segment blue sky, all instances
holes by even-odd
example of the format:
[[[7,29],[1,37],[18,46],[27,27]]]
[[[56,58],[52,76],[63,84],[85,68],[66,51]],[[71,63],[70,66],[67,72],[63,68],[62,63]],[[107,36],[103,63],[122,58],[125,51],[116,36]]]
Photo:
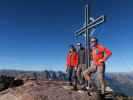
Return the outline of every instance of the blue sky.
[[[69,45],[76,42],[81,41],[83,42],[83,37],[77,38],[77,40],[74,36],[74,32],[82,26],[84,22],[84,8],[85,2],[89,2],[86,0],[0,0],[0,69],[10,69],[33,70],[42,70],[46,69],[53,70],[65,70],[65,60]],[[94,34],[99,40],[102,44],[109,48],[113,53],[111,57],[107,62],[107,72],[116,72],[133,71],[133,64],[132,60],[133,58],[132,54],[133,50],[133,44],[132,46],[133,41],[132,37],[133,27],[132,29],[133,23],[132,18],[133,14],[132,12],[133,8],[132,3],[133,5],[133,0],[90,0],[91,8],[91,16],[95,18],[104,14],[107,18],[107,22],[97,28]]]

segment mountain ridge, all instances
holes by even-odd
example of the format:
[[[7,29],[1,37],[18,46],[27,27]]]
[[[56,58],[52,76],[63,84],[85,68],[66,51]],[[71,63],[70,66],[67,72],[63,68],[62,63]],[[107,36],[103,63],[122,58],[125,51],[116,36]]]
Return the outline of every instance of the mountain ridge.
[[[67,80],[66,73],[65,73],[61,71],[50,71],[46,70],[42,71],[29,71],[13,70],[0,70],[0,76],[3,75],[15,77],[19,78],[30,77],[35,79],[44,80],[61,80],[65,81]],[[108,84],[114,91],[123,93],[129,96],[133,96],[133,77],[132,73],[106,73],[106,79],[108,82]]]

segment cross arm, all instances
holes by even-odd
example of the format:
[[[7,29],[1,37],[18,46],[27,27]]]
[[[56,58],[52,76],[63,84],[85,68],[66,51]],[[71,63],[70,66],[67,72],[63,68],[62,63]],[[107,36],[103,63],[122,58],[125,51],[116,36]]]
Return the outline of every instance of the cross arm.
[[[75,32],[76,34],[76,36],[80,36],[80,35],[84,34],[85,31],[95,27],[99,25],[105,21],[105,16],[103,15],[97,18],[97,19],[92,22],[91,22],[85,27],[83,27],[79,30]]]

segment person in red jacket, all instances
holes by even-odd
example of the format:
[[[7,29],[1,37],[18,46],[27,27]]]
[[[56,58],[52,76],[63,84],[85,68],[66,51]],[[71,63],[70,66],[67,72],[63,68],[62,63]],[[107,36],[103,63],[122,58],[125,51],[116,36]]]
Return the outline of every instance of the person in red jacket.
[[[97,70],[98,74],[97,72],[98,77],[97,77],[99,81],[100,85],[101,93],[104,94],[105,90],[105,86],[104,82],[105,83],[104,79],[105,69],[105,62],[112,54],[112,53],[109,49],[98,43],[98,42],[97,38],[94,37],[90,39],[91,51],[91,67],[90,67],[86,70],[84,72],[84,76],[87,81],[88,79],[89,86],[90,88],[90,85],[94,84],[91,79],[91,74],[96,72]]]
[[[67,71],[69,83],[69,85],[73,86],[73,82],[76,89],[76,79],[77,81],[76,76],[76,72],[78,64],[78,53],[77,53],[75,48],[72,44],[70,47],[70,49],[67,55],[67,62],[66,60],[67,64]]]

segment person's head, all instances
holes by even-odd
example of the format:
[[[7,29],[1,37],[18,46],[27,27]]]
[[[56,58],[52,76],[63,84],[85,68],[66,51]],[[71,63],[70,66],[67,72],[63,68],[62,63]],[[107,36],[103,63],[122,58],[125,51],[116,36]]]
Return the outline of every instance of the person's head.
[[[78,48],[79,50],[82,46],[82,44],[78,42],[79,43],[76,43],[77,50]]]
[[[90,39],[90,43],[91,47],[93,47],[97,45],[98,41],[99,40],[95,37],[91,37]]]
[[[70,45],[70,47],[69,51],[72,52],[76,51],[75,47],[73,46],[75,45]]]

